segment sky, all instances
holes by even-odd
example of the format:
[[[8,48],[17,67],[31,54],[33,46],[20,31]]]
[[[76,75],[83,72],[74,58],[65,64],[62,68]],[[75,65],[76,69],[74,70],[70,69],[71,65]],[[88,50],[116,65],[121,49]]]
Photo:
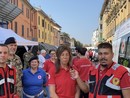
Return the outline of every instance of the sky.
[[[92,35],[93,31],[97,29],[99,25],[99,19],[101,11],[104,1],[105,0],[30,0],[30,3],[34,6],[39,7],[49,16],[58,24],[62,27],[61,30],[61,32],[65,32],[69,34],[72,39],[72,37],[74,38],[78,41],[79,41],[84,44],[91,44]]]

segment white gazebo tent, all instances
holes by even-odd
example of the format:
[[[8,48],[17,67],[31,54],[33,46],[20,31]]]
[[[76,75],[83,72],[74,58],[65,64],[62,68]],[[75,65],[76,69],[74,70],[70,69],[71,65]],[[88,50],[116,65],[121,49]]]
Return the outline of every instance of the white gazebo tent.
[[[16,39],[18,47],[19,46],[31,46],[38,45],[38,42],[34,41],[31,41],[24,38],[18,35],[13,31],[10,29],[5,29],[0,27],[0,43],[3,44],[7,38],[12,37],[14,37]]]

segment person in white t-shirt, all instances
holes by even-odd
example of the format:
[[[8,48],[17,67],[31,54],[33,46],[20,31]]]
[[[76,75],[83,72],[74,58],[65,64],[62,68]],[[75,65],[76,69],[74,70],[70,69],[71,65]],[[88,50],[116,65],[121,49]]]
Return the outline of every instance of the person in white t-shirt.
[[[43,68],[45,60],[46,50],[42,49],[40,52],[39,56],[38,54],[39,63],[39,67],[42,68]]]

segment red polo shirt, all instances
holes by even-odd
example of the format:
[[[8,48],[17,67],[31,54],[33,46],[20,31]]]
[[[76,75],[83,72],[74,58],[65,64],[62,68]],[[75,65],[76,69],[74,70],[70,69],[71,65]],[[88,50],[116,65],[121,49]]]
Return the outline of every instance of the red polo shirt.
[[[55,67],[55,64],[49,59],[44,62],[44,66],[43,69],[48,73],[50,73],[50,70],[53,69],[54,71]]]
[[[77,84],[75,79],[71,78],[70,71],[69,73],[70,68],[66,69],[62,68],[61,67],[59,73],[53,73],[56,71],[51,70],[52,72],[50,75],[49,83],[47,84],[51,85],[55,85],[56,90],[56,94],[60,97],[58,98],[75,98],[76,88],[76,86]]]
[[[72,65],[76,65],[75,64],[80,58],[81,57],[76,57],[78,56],[74,57],[72,61]]]
[[[50,75],[51,70],[53,70],[55,69],[55,64],[49,59],[45,61],[43,69],[43,71],[44,69],[47,74],[47,78],[49,81]],[[48,85],[48,81],[47,80],[46,87]]]
[[[75,63],[74,68],[79,72],[80,78],[84,81],[86,81],[88,75],[89,69],[91,66],[92,68],[92,64],[90,60],[86,58],[81,58],[76,62]]]

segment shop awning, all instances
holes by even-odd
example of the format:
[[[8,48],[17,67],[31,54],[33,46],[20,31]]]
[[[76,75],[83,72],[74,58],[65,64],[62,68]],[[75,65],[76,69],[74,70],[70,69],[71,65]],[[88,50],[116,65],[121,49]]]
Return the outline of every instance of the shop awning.
[[[56,46],[45,43],[39,43],[40,46],[44,46],[43,47],[43,49],[44,47],[46,51],[53,50],[51,49],[55,50],[58,48]],[[42,48],[42,47],[41,47],[41,48]]]
[[[0,0],[0,20],[3,21],[9,21],[10,22],[16,18],[16,17],[23,11],[16,6],[17,5],[12,4],[7,0]]]

